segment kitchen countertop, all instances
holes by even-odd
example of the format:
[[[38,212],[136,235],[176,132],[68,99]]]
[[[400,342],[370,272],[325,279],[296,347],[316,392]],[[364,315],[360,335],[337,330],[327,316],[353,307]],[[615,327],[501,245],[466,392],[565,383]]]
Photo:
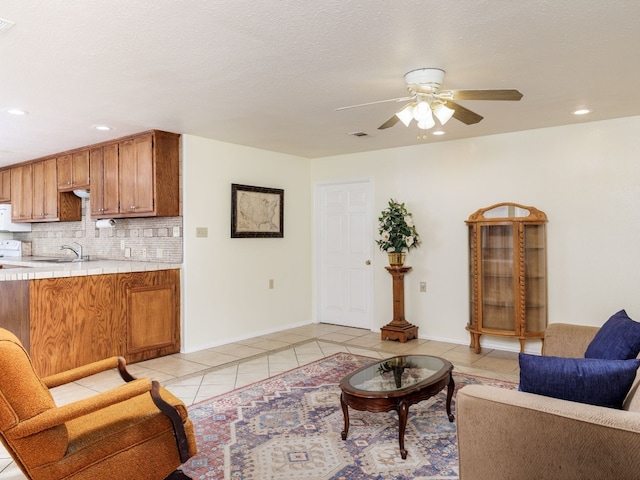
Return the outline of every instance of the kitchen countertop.
[[[0,281],[26,280],[65,277],[123,273],[178,269],[182,268],[182,264],[154,262],[148,262],[113,260],[95,260],[65,263],[49,263],[41,260],[51,259],[56,260],[52,257],[0,257],[0,264],[8,267],[0,269]]]

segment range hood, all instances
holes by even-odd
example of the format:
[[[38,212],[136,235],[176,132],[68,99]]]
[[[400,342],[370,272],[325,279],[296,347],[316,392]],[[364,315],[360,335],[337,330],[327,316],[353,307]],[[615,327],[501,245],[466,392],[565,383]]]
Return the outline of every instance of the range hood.
[[[90,194],[89,190],[73,190],[73,193],[77,196],[81,198],[85,198],[86,199],[90,198]]]

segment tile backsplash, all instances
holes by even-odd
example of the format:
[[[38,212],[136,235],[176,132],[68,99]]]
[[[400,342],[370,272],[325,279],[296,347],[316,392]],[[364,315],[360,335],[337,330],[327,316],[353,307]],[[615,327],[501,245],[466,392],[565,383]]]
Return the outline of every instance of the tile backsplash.
[[[163,217],[116,219],[114,228],[96,229],[96,220],[90,218],[90,199],[82,199],[82,220],[74,222],[33,223],[31,233],[14,233],[12,238],[31,242],[32,255],[59,257],[65,256],[72,252],[61,251],[60,247],[65,244],[77,247],[71,242],[76,242],[83,246],[83,254],[96,259],[141,261],[175,263],[183,263],[183,236],[182,217]],[[130,251],[130,258],[124,255]]]

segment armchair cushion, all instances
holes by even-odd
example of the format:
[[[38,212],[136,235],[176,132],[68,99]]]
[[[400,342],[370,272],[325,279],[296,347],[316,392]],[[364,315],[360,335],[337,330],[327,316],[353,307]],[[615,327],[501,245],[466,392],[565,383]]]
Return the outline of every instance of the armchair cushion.
[[[520,383],[519,390],[530,393],[583,403],[613,408],[622,408],[624,400],[634,381],[640,361],[636,359],[630,360],[579,359],[555,357],[546,357],[524,354],[520,354],[519,358],[520,368]]]
[[[593,358],[617,360],[624,360],[636,358],[640,352],[640,323],[629,318],[625,310],[621,310],[610,317],[600,329],[588,346],[584,356],[587,358]]]

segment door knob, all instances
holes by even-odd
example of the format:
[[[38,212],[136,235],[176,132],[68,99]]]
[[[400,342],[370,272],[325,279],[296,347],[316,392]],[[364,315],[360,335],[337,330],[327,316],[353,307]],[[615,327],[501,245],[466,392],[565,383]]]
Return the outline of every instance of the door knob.
[[[371,263],[371,261],[370,260],[366,260],[365,263],[365,265],[370,265]]]

